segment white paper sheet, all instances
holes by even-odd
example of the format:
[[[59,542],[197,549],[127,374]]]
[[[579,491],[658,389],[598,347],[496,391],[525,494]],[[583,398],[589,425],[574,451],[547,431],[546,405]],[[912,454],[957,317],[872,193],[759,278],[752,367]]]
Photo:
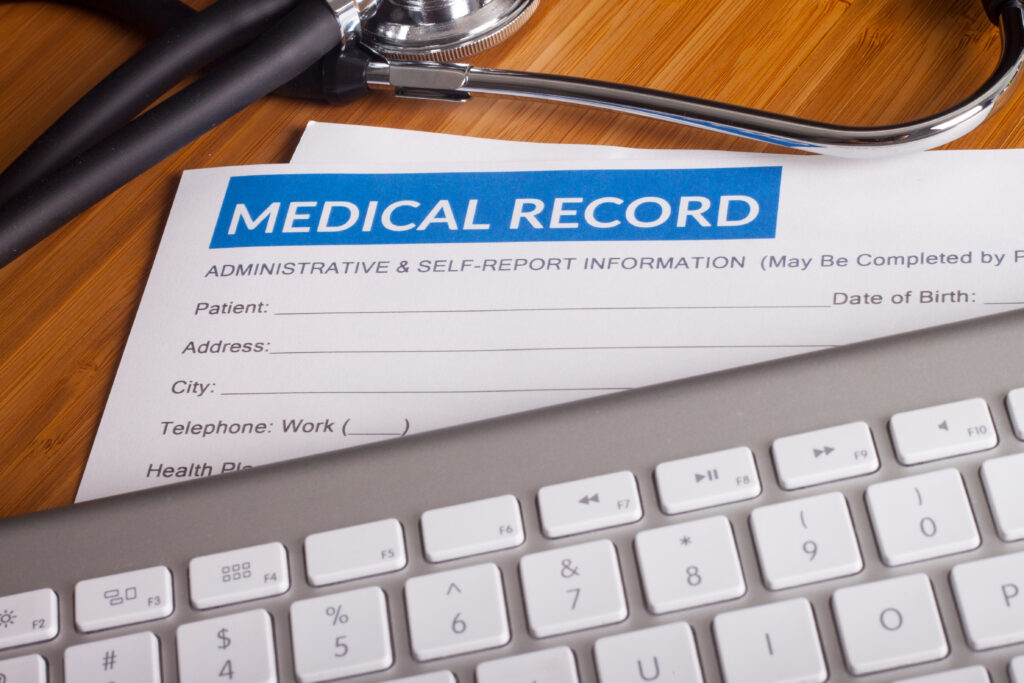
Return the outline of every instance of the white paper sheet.
[[[251,175],[408,171],[422,150],[408,137],[403,160],[315,167],[293,165],[192,171],[184,174],[78,495],[83,500],[362,443],[929,325],[1024,306],[1024,244],[1015,200],[1024,151],[939,152],[869,163],[773,156],[696,155],[691,161],[621,160],[502,162],[490,157],[473,165],[482,170],[628,169],[750,167],[782,167],[774,238],[658,241],[630,239],[643,231],[622,223],[618,240],[461,242],[508,226],[472,230],[463,205],[450,225],[441,213],[419,233],[442,231],[452,243],[210,247],[230,178]],[[585,231],[585,203],[571,195],[554,218],[548,205],[542,230],[524,223],[519,230],[552,231],[551,224],[581,224],[562,233]],[[520,184],[509,181],[506,192],[478,195],[477,226],[487,205],[516,198]],[[622,204],[598,204],[593,215],[605,223],[623,219],[635,188]],[[313,207],[294,207],[292,227],[316,233]],[[632,218],[655,223],[659,205],[648,202]],[[426,208],[403,207],[402,220],[423,221]],[[686,181],[669,203],[701,192]],[[237,275],[250,264],[265,264],[266,275]],[[435,171],[465,170],[466,164],[432,162]],[[264,224],[237,231],[262,239]],[[269,240],[277,238],[285,221],[283,208]],[[743,212],[724,215],[725,223],[743,220]],[[482,177],[465,175],[462,192]]]
[[[763,160],[767,155],[750,153],[724,153],[719,151],[643,149],[598,145],[517,142],[448,134],[428,133],[404,129],[329,123],[310,121],[307,125],[290,161],[295,164],[332,164],[351,159],[367,160],[376,159],[390,159],[389,168],[400,168],[405,164],[428,164],[439,161],[446,163],[467,162],[474,168],[494,162],[512,162],[588,160],[711,160],[727,158],[738,164],[742,159]]]

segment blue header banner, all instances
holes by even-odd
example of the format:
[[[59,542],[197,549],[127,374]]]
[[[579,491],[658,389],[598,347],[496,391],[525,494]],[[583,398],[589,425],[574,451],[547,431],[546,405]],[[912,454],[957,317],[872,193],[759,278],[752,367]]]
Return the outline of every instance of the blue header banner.
[[[438,173],[420,174],[286,174],[231,177],[209,248],[267,246],[445,243],[759,239],[775,238],[781,181],[781,166],[739,168]]]

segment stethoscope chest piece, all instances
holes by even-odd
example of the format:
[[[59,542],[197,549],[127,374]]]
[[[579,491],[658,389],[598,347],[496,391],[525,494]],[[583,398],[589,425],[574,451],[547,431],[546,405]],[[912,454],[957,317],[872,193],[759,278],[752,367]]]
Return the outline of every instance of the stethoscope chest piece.
[[[379,0],[369,13],[363,13],[361,32],[362,42],[386,57],[409,60],[458,61],[495,45],[519,29],[535,10],[538,0]]]

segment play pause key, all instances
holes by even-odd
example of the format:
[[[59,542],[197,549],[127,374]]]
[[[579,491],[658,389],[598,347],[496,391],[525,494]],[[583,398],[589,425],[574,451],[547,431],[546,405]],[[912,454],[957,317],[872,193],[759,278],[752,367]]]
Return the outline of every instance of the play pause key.
[[[752,451],[744,446],[705,454],[662,463],[655,469],[655,477],[662,509],[666,514],[675,514],[730,503],[755,497],[762,491]]]

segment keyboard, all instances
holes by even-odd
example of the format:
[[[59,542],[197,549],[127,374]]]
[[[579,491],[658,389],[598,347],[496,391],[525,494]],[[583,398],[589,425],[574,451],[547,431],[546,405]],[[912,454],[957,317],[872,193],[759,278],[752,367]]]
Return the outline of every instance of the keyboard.
[[[5,520],[0,525],[0,683],[93,683],[329,681],[444,683],[821,682],[1024,683],[1024,311],[796,357],[479,423]]]

